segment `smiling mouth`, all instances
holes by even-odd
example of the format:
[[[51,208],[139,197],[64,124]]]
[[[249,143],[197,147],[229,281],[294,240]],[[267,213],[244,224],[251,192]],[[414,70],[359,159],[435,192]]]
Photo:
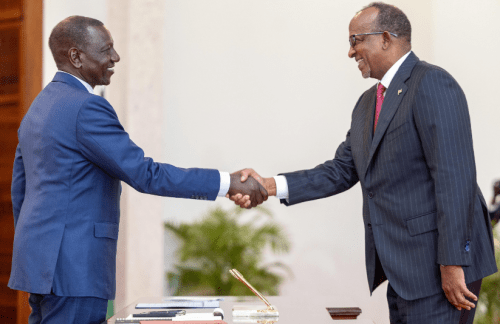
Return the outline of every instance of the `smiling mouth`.
[[[108,68],[107,71],[114,72],[114,68]]]

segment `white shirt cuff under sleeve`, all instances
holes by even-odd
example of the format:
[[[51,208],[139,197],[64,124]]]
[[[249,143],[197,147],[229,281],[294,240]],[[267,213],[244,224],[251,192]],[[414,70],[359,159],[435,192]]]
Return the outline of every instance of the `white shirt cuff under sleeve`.
[[[223,172],[219,171],[220,175],[220,187],[218,195],[218,197],[225,197],[230,187],[230,174],[227,172]]]
[[[285,176],[281,175],[277,176],[272,177],[275,179],[276,185],[276,197],[280,199],[287,199],[289,198],[289,194],[287,181]]]

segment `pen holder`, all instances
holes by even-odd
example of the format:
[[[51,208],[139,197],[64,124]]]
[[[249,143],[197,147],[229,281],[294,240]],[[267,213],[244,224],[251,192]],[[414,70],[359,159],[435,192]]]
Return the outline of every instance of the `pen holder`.
[[[271,306],[266,308],[261,305],[238,305],[233,307],[232,313],[233,317],[278,317],[279,313],[276,307],[271,305]]]
[[[233,319],[233,323],[236,324],[274,324],[278,322],[279,318],[277,317],[267,317],[263,318],[249,317],[234,317]]]

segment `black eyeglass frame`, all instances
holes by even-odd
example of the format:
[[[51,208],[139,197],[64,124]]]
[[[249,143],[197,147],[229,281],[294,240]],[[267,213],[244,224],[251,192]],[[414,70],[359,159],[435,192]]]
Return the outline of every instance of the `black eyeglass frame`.
[[[364,33],[350,35],[349,38],[349,42],[351,47],[354,47],[356,44],[356,36],[369,35],[382,34],[386,32],[384,31],[380,32]],[[391,32],[387,32],[391,35],[395,37],[398,37],[398,35]]]

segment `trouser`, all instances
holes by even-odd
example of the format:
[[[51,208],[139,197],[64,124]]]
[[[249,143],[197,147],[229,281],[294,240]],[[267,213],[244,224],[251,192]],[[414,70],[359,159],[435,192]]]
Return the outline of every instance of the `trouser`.
[[[108,301],[105,299],[93,297],[71,297],[57,296],[52,293],[50,294],[30,294],[29,303],[32,309],[28,322],[30,324],[59,324],[63,323],[68,324],[100,324],[106,320],[107,305]]]
[[[460,317],[460,321],[459,324],[472,324],[474,319],[476,308],[471,308],[471,310],[469,311],[465,309],[462,309]],[[481,279],[467,285],[467,287],[472,293],[478,297],[479,297],[480,290],[482,281],[482,279]],[[473,301],[476,306],[477,306],[477,302]]]
[[[465,310],[459,311],[450,303],[443,292],[431,296],[409,301],[402,298],[395,292],[389,283],[387,291],[387,298],[389,306],[390,322],[392,324],[472,324],[475,313],[475,307],[469,311]],[[467,285],[468,289],[478,297],[482,279]]]

